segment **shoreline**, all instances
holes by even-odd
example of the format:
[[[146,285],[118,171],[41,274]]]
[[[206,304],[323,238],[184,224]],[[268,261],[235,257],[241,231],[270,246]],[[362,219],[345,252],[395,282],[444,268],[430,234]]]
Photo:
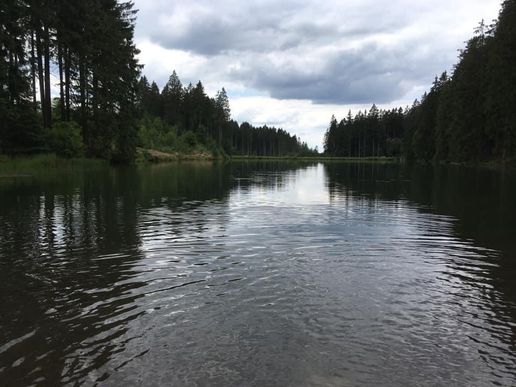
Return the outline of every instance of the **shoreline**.
[[[367,158],[312,156],[217,156],[207,152],[182,153],[178,152],[170,153],[152,149],[138,149],[138,156],[134,165],[156,164],[187,161],[192,162],[200,161],[207,162],[282,162],[295,162],[330,163],[334,162],[364,164],[401,164],[408,163],[404,159],[393,157],[365,157]],[[36,173],[43,173],[49,170],[68,170],[97,168],[101,166],[111,165],[108,160],[96,158],[65,158],[51,154],[37,154],[12,157],[0,154],[0,180],[21,177],[28,177]],[[516,169],[516,160],[491,160],[479,162],[413,162],[417,164],[425,164],[429,166],[476,167],[495,169]]]
[[[347,162],[359,162],[363,163],[372,162],[378,162],[395,163],[402,162],[401,158],[391,157],[368,157],[364,158],[350,157],[339,157],[317,156],[233,156],[228,159],[234,161],[269,161],[267,160],[274,161],[278,160],[279,161],[283,160],[288,161],[290,160],[295,161],[303,161],[326,162],[338,161]]]
[[[218,158],[211,153],[205,152],[181,153],[182,152],[166,152],[155,149],[149,149],[137,148],[137,154],[136,163],[140,164],[143,163],[153,163],[172,162],[186,160],[192,161],[196,160],[203,161],[217,160]]]

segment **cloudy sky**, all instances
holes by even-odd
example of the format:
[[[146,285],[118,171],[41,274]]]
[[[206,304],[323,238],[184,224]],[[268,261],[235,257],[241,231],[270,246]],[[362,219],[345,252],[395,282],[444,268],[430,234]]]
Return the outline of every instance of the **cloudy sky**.
[[[355,112],[374,103],[384,107],[409,105],[428,88],[435,75],[452,68],[460,49],[481,20],[492,21],[497,15],[501,0],[199,0],[135,0],[138,11],[136,42],[141,51],[140,62],[145,65],[144,74],[162,87],[175,68],[184,84],[202,81],[210,96],[224,86],[230,97],[233,118],[257,125],[265,124],[280,127],[298,135],[312,146],[321,146],[322,138],[332,113],[341,119],[350,109]]]

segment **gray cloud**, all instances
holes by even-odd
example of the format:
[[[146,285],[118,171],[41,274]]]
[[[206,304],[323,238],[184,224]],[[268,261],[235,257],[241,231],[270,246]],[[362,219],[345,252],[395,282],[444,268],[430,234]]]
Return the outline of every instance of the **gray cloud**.
[[[376,44],[370,44],[358,49],[343,50],[331,55],[315,65],[304,65],[300,67],[296,65],[296,58],[285,63],[276,64],[269,60],[247,63],[241,68],[232,72],[231,76],[242,81],[257,89],[264,89],[269,91],[271,97],[281,99],[304,99],[323,104],[336,104],[341,103],[364,104],[373,101],[377,103],[388,103],[398,99],[409,91],[411,85],[424,78],[430,79],[428,66],[406,66],[400,70],[399,58],[401,54],[398,49],[387,49]]]
[[[202,71],[222,81],[241,85],[245,88],[269,95],[273,98],[307,100],[320,104],[347,104],[388,103],[414,97],[410,93],[428,85],[436,74],[449,68],[454,63],[457,50],[477,20],[489,16],[481,13],[488,9],[495,15],[499,0],[435,0],[431,2],[416,2],[409,0],[392,0],[388,2],[373,0],[329,0],[324,2],[313,0],[249,0],[244,2],[235,0],[177,0],[173,2],[162,0],[136,0],[141,12],[138,23],[138,35],[166,49],[187,52],[196,57],[206,59]]]
[[[172,12],[158,17],[160,23],[153,23],[148,29],[149,36],[155,42],[167,48],[186,50],[197,54],[211,56],[234,52],[245,53],[257,53],[281,51],[299,47],[309,47],[327,45],[343,39],[349,40],[370,35],[388,32],[401,27],[406,23],[407,15],[401,10],[386,10],[381,7],[373,7],[374,3],[370,0],[363,1],[365,6],[368,2],[371,6],[368,15],[373,23],[363,24],[363,15],[359,15],[356,8],[346,8],[346,2],[326,2],[290,0],[284,1],[253,1],[239,2],[229,1],[207,2],[202,0],[196,2],[194,7],[189,3],[177,1]],[[392,16],[386,18],[386,12]]]

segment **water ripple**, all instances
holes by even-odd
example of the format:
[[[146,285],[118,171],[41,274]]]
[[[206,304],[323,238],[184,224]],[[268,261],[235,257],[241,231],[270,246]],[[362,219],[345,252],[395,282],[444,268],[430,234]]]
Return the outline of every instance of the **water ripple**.
[[[159,185],[155,191],[133,191],[113,185],[111,193],[93,185],[54,195],[37,185],[24,196],[24,203],[0,208],[0,288],[2,295],[0,326],[0,379],[9,385],[350,385],[512,385],[516,377],[516,304],[500,284],[503,253],[455,232],[460,219],[434,211],[431,207],[408,200],[400,193],[390,200],[336,185],[320,165],[281,171],[230,170],[231,179],[216,169],[195,169],[172,180],[169,175],[184,173],[164,168],[146,182]],[[216,187],[227,185],[227,191],[205,194],[207,178]],[[17,204],[14,192],[3,197]],[[359,186],[368,183],[362,177],[355,182]],[[146,179],[146,174],[130,178]],[[202,176],[192,183],[191,176]]]

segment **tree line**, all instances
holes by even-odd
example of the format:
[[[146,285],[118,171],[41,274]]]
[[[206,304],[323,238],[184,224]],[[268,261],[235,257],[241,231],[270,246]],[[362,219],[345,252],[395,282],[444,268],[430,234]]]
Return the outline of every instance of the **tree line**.
[[[228,154],[275,155],[308,152],[308,147],[297,138],[280,129],[263,127],[254,128],[248,124],[239,125],[231,121],[229,103],[225,89],[214,98],[207,97],[201,82],[194,86],[183,87],[175,71],[161,92],[157,85],[140,76],[141,68],[136,58],[138,51],[133,40],[136,15],[132,1],[110,0],[3,0],[0,4],[0,154],[22,154],[52,151],[68,157],[81,154],[124,162],[135,160],[137,146],[150,145],[177,148],[182,144],[189,150],[195,149],[196,144]]]
[[[150,83],[145,76],[140,79],[138,86],[137,110],[140,121],[139,129],[143,147],[167,150],[190,150],[195,149],[230,155],[265,156],[308,155],[316,153],[297,137],[282,129],[267,126],[255,127],[246,122],[239,124],[231,118],[230,105],[226,90],[222,88],[214,97],[208,97],[200,80],[194,87],[191,83],[184,87],[175,70],[161,91],[155,82]]]
[[[420,101],[416,100],[411,108],[382,111],[374,106],[367,112],[350,115],[339,123],[333,117],[325,137],[325,152],[330,155],[363,157],[370,156],[403,156],[409,159],[429,161],[449,161],[460,162],[490,160],[509,160],[516,157],[516,0],[504,0],[497,20],[489,26],[482,22],[462,51],[451,75],[444,73],[435,79],[430,91],[424,94]]]
[[[354,116],[349,112],[347,117],[338,122],[333,115],[330,125],[324,139],[325,153],[335,157],[378,157],[382,156],[399,157],[402,155],[403,134],[403,123],[405,115],[404,109],[380,110],[374,104],[369,111],[360,111]]]
[[[125,160],[134,157],[136,133],[134,104],[136,97],[136,89],[140,68],[135,56],[138,52],[133,41],[135,14],[132,2],[111,0],[83,0],[76,2],[61,0],[3,0],[0,10],[0,114],[2,118],[0,136],[1,151],[11,153],[37,151],[45,147],[64,148],[85,148],[87,155]]]

